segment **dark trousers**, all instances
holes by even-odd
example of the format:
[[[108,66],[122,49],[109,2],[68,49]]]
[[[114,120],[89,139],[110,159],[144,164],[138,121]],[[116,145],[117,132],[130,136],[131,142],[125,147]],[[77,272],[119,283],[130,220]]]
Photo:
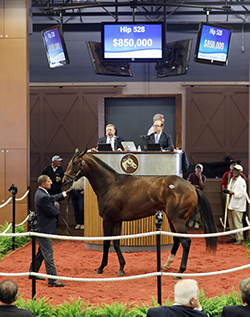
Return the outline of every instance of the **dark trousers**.
[[[33,270],[34,272],[38,272],[40,268],[43,261],[44,259],[45,263],[46,273],[49,275],[57,275],[56,267],[55,266],[53,256],[53,248],[51,238],[37,237],[39,245],[38,252],[36,253],[34,266]],[[32,267],[32,263],[31,262],[30,270],[31,272]]]
[[[75,219],[77,224],[83,225],[84,223],[84,194],[80,194],[82,193],[79,191],[73,191],[71,194],[72,206],[73,204]]]

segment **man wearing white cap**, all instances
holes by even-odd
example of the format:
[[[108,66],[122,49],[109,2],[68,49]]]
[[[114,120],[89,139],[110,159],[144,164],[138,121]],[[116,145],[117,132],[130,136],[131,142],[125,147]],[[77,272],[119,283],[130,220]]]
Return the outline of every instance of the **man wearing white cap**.
[[[58,155],[56,155],[52,157],[52,164],[49,165],[45,167],[41,174],[44,175],[48,175],[50,178],[52,182],[51,189],[48,190],[49,194],[52,195],[59,194],[61,191],[61,187],[62,181],[64,174],[64,169],[60,166],[63,159]]]
[[[205,185],[206,179],[205,175],[202,174],[203,169],[203,165],[199,163],[195,165],[195,173],[193,173],[189,174],[187,181],[189,181],[195,188],[199,188],[202,191]],[[194,225],[194,228],[199,229],[200,221],[200,206],[197,205],[195,212],[190,217],[188,223],[189,227],[193,227]]]
[[[230,230],[241,229],[243,226],[242,222],[243,214],[246,210],[246,188],[247,188],[245,179],[242,178],[240,174],[243,172],[243,167],[238,164],[233,167],[233,178],[231,178],[228,188],[228,190],[223,190],[230,195],[230,199],[228,207],[228,221]],[[244,239],[243,232],[239,232],[234,234],[236,241],[233,245],[242,245]]]

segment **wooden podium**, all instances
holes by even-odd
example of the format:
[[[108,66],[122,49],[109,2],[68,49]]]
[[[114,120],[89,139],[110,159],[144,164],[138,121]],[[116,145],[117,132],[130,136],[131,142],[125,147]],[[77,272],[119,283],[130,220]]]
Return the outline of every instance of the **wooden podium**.
[[[169,152],[106,152],[90,153],[109,165],[117,172],[123,174],[132,174],[136,177],[143,177],[159,175],[175,175],[182,176],[181,171],[181,159],[182,153],[181,151],[177,153]],[[91,186],[85,177],[85,179],[84,211],[85,227],[84,233],[85,237],[102,237],[103,235],[102,219],[99,215],[96,196]],[[155,231],[155,216],[148,217],[133,221],[123,222],[121,235],[126,235],[150,232],[151,231]],[[156,242],[156,236],[149,236],[140,238],[124,239],[120,240],[121,250],[127,252],[144,250],[149,251],[155,250]],[[97,250],[102,250],[103,241],[89,241],[84,244],[88,249]],[[173,243],[172,237],[168,236],[161,236],[161,243],[162,249],[167,249],[171,247],[168,245]],[[163,218],[162,231],[171,231],[169,225],[166,215],[163,212]],[[129,165],[124,163],[131,162],[132,159],[134,163],[133,168],[137,164],[137,168],[124,170]]]

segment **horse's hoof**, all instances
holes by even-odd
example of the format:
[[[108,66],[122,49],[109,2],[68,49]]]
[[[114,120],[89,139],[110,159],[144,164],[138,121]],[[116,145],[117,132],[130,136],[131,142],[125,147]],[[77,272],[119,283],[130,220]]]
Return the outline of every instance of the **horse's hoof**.
[[[119,270],[117,274],[119,276],[123,276],[125,272],[123,270]]]
[[[174,275],[173,280],[179,280],[183,278],[179,276],[175,276]]]
[[[168,271],[166,270],[170,270],[170,266],[165,264],[162,268],[162,269]]]
[[[102,274],[103,273],[103,269],[99,268],[98,268],[95,273],[98,274]]]

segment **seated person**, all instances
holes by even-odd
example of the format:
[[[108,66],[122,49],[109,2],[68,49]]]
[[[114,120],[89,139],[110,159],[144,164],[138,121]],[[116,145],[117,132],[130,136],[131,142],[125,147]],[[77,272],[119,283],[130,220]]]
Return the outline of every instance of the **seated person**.
[[[9,316],[30,317],[35,317],[34,313],[27,309],[22,309],[18,308],[15,304],[16,299],[17,301],[18,293],[18,287],[16,283],[12,280],[8,279],[7,280],[3,280],[0,284],[0,316],[11,317]]]
[[[106,127],[106,132],[105,134],[106,136],[99,138],[97,143],[107,143],[111,144],[112,150],[115,151],[123,151],[124,149],[121,142],[124,141],[122,138],[116,135],[116,129],[114,125],[112,124],[108,124]],[[92,147],[91,151],[97,152],[97,149],[93,148]]]
[[[186,279],[179,281],[175,284],[174,293],[175,299],[175,303],[171,306],[165,306],[153,308],[150,308],[147,313],[147,317],[188,317],[196,317],[194,316],[201,317],[207,317],[207,313],[203,312],[198,299],[199,294],[199,290],[198,285],[196,280],[190,279]]]
[[[221,317],[228,317],[235,316],[243,317],[250,316],[250,278],[246,278],[246,279],[241,280],[239,284],[239,290],[240,292],[243,305],[241,306],[226,306],[224,307],[222,312]]]
[[[160,144],[162,150],[174,151],[174,146],[171,135],[166,133],[163,131],[162,131],[164,127],[164,122],[160,120],[156,120],[153,125],[154,133],[150,134],[147,138],[147,144],[151,144],[158,143]]]
[[[153,118],[153,124],[154,124],[155,121],[159,120],[163,122],[164,122],[164,115],[162,114],[155,114]],[[155,132],[154,131],[153,125],[149,128],[149,129],[147,133],[147,135],[149,135]]]

